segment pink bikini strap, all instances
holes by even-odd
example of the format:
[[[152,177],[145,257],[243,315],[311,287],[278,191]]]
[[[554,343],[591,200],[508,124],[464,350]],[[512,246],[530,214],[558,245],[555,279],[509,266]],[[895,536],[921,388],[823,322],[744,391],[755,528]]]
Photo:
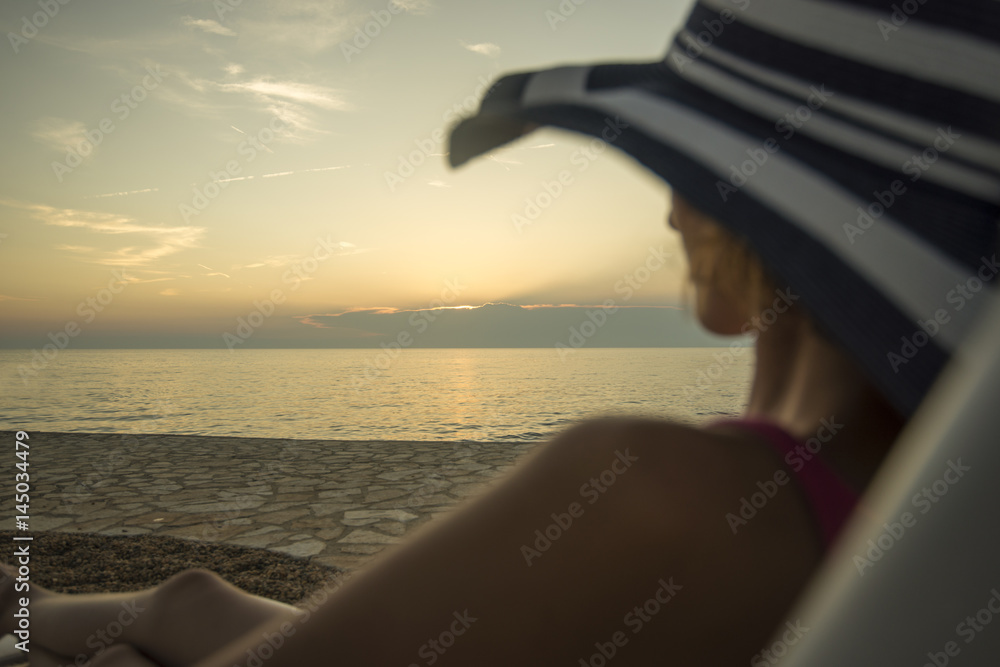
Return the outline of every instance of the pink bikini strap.
[[[805,495],[817,518],[825,547],[830,548],[858,501],[858,495],[844,482],[842,478],[819,457],[805,449],[804,444],[796,439],[784,429],[770,422],[751,419],[718,420],[712,423],[745,427],[758,433],[774,446],[783,455],[783,459]]]

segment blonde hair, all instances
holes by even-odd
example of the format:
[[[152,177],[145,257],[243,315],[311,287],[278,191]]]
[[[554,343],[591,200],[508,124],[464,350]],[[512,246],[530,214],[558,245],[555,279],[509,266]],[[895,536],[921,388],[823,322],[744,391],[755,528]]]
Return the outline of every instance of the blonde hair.
[[[702,270],[702,265],[707,266],[707,279],[712,285],[733,297],[736,302],[744,306],[748,317],[757,314],[772,302],[777,288],[777,281],[764,265],[759,256],[745,239],[728,230],[708,216],[692,208],[689,214],[698,216],[703,223],[707,223],[707,242],[700,243],[688,259],[692,267],[692,272]],[[689,278],[689,286],[693,286]]]

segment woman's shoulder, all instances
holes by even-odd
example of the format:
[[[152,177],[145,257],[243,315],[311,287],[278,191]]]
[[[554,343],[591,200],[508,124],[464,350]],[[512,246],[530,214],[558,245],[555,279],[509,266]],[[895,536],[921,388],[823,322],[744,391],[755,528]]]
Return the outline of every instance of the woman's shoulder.
[[[614,459],[631,464],[615,481],[618,535],[635,535],[634,549],[640,544],[661,554],[679,583],[684,581],[696,592],[684,606],[692,621],[717,618],[728,627],[741,627],[751,636],[766,638],[770,630],[784,622],[792,604],[823,558],[823,546],[810,508],[798,488],[789,482],[782,454],[752,431],[732,428],[704,428],[657,419],[609,418],[583,422],[564,434],[564,443],[573,449],[560,459],[582,472]]]
[[[688,488],[708,496],[723,495],[743,488],[750,490],[759,482],[766,485],[766,479],[784,479],[790,469],[785,460],[788,447],[796,442],[785,432],[783,443],[774,443],[778,438],[761,429],[743,428],[733,420],[700,426],[662,419],[631,417],[605,417],[582,422],[563,433],[555,442],[569,448],[568,454],[582,462],[594,458],[607,458],[607,449],[628,454],[636,462],[644,462],[636,468],[652,476],[652,482],[661,482],[667,492]],[[696,486],[677,484],[686,480],[699,482]],[[772,432],[777,435],[781,429],[773,428]]]
[[[763,558],[784,554],[800,562],[815,564],[823,557],[823,545],[812,506],[792,478],[783,453],[754,431],[727,427],[700,427],[659,419],[611,417],[582,422],[555,440],[550,463],[566,471],[567,464],[578,471],[573,474],[585,476],[588,470],[610,469],[605,481],[624,480],[619,492],[634,494],[634,519],[670,531],[680,531],[704,541],[713,539],[720,551],[747,558],[753,552]]]

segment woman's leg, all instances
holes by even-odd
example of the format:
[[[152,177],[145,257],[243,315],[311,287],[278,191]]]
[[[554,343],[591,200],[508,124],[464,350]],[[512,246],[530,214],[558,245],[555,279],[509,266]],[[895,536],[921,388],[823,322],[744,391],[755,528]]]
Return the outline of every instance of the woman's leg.
[[[101,654],[114,644],[128,644],[151,656],[163,666],[189,665],[263,623],[292,619],[302,612],[294,607],[246,593],[207,570],[191,570],[174,576],[156,588],[130,593],[67,595],[49,591],[31,583],[30,602],[32,648],[39,647],[46,655],[67,656],[69,665],[79,655],[92,656]],[[4,611],[0,631],[9,632],[14,629],[12,613],[17,598],[26,595],[14,591],[15,580],[8,573],[0,588],[0,609]]]
[[[486,667],[572,665],[729,664],[749,662],[779,623],[821,556],[808,510],[795,492],[777,494],[748,530],[735,537],[725,517],[782,463],[772,448],[741,435],[714,434],[668,423],[639,420],[605,420],[581,424],[556,438],[483,496],[439,522],[432,523],[366,568],[301,622],[277,623],[255,630],[196,667],[291,667],[336,662],[353,665],[471,665]]]
[[[332,657],[345,664],[429,664],[447,654],[446,663],[487,666],[567,664],[566,660],[596,664],[602,652],[615,652],[615,665],[644,665],[670,658],[678,664],[731,664],[750,659],[780,621],[820,559],[809,513],[797,494],[778,494],[737,540],[724,517],[781,463],[770,448],[677,425],[637,420],[605,420],[583,424],[561,435],[477,501],[431,527],[375,563],[311,612],[298,616],[257,605],[205,572],[186,573],[136,597],[143,609],[118,640],[132,643],[158,664],[221,667],[267,663],[269,667],[327,664]],[[77,634],[64,647],[52,645],[56,655],[74,655],[93,631],[96,608],[107,625],[118,620],[122,600],[102,597],[77,608],[53,595],[31,610],[39,636],[66,637],[68,628]]]

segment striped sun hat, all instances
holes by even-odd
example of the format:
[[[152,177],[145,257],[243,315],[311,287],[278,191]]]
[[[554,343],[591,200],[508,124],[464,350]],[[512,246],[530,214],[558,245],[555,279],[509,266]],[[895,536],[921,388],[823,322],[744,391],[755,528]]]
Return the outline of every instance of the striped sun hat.
[[[1000,205],[1000,0],[703,0],[697,3],[661,62],[562,67],[502,77],[487,94],[476,116],[462,120],[451,133],[450,162],[454,167],[544,124],[596,136],[621,149],[658,175],[689,202],[748,240],[783,286],[787,284],[830,337],[852,352],[887,398],[904,414],[911,415],[987,300],[981,292],[998,284],[996,259]]]

